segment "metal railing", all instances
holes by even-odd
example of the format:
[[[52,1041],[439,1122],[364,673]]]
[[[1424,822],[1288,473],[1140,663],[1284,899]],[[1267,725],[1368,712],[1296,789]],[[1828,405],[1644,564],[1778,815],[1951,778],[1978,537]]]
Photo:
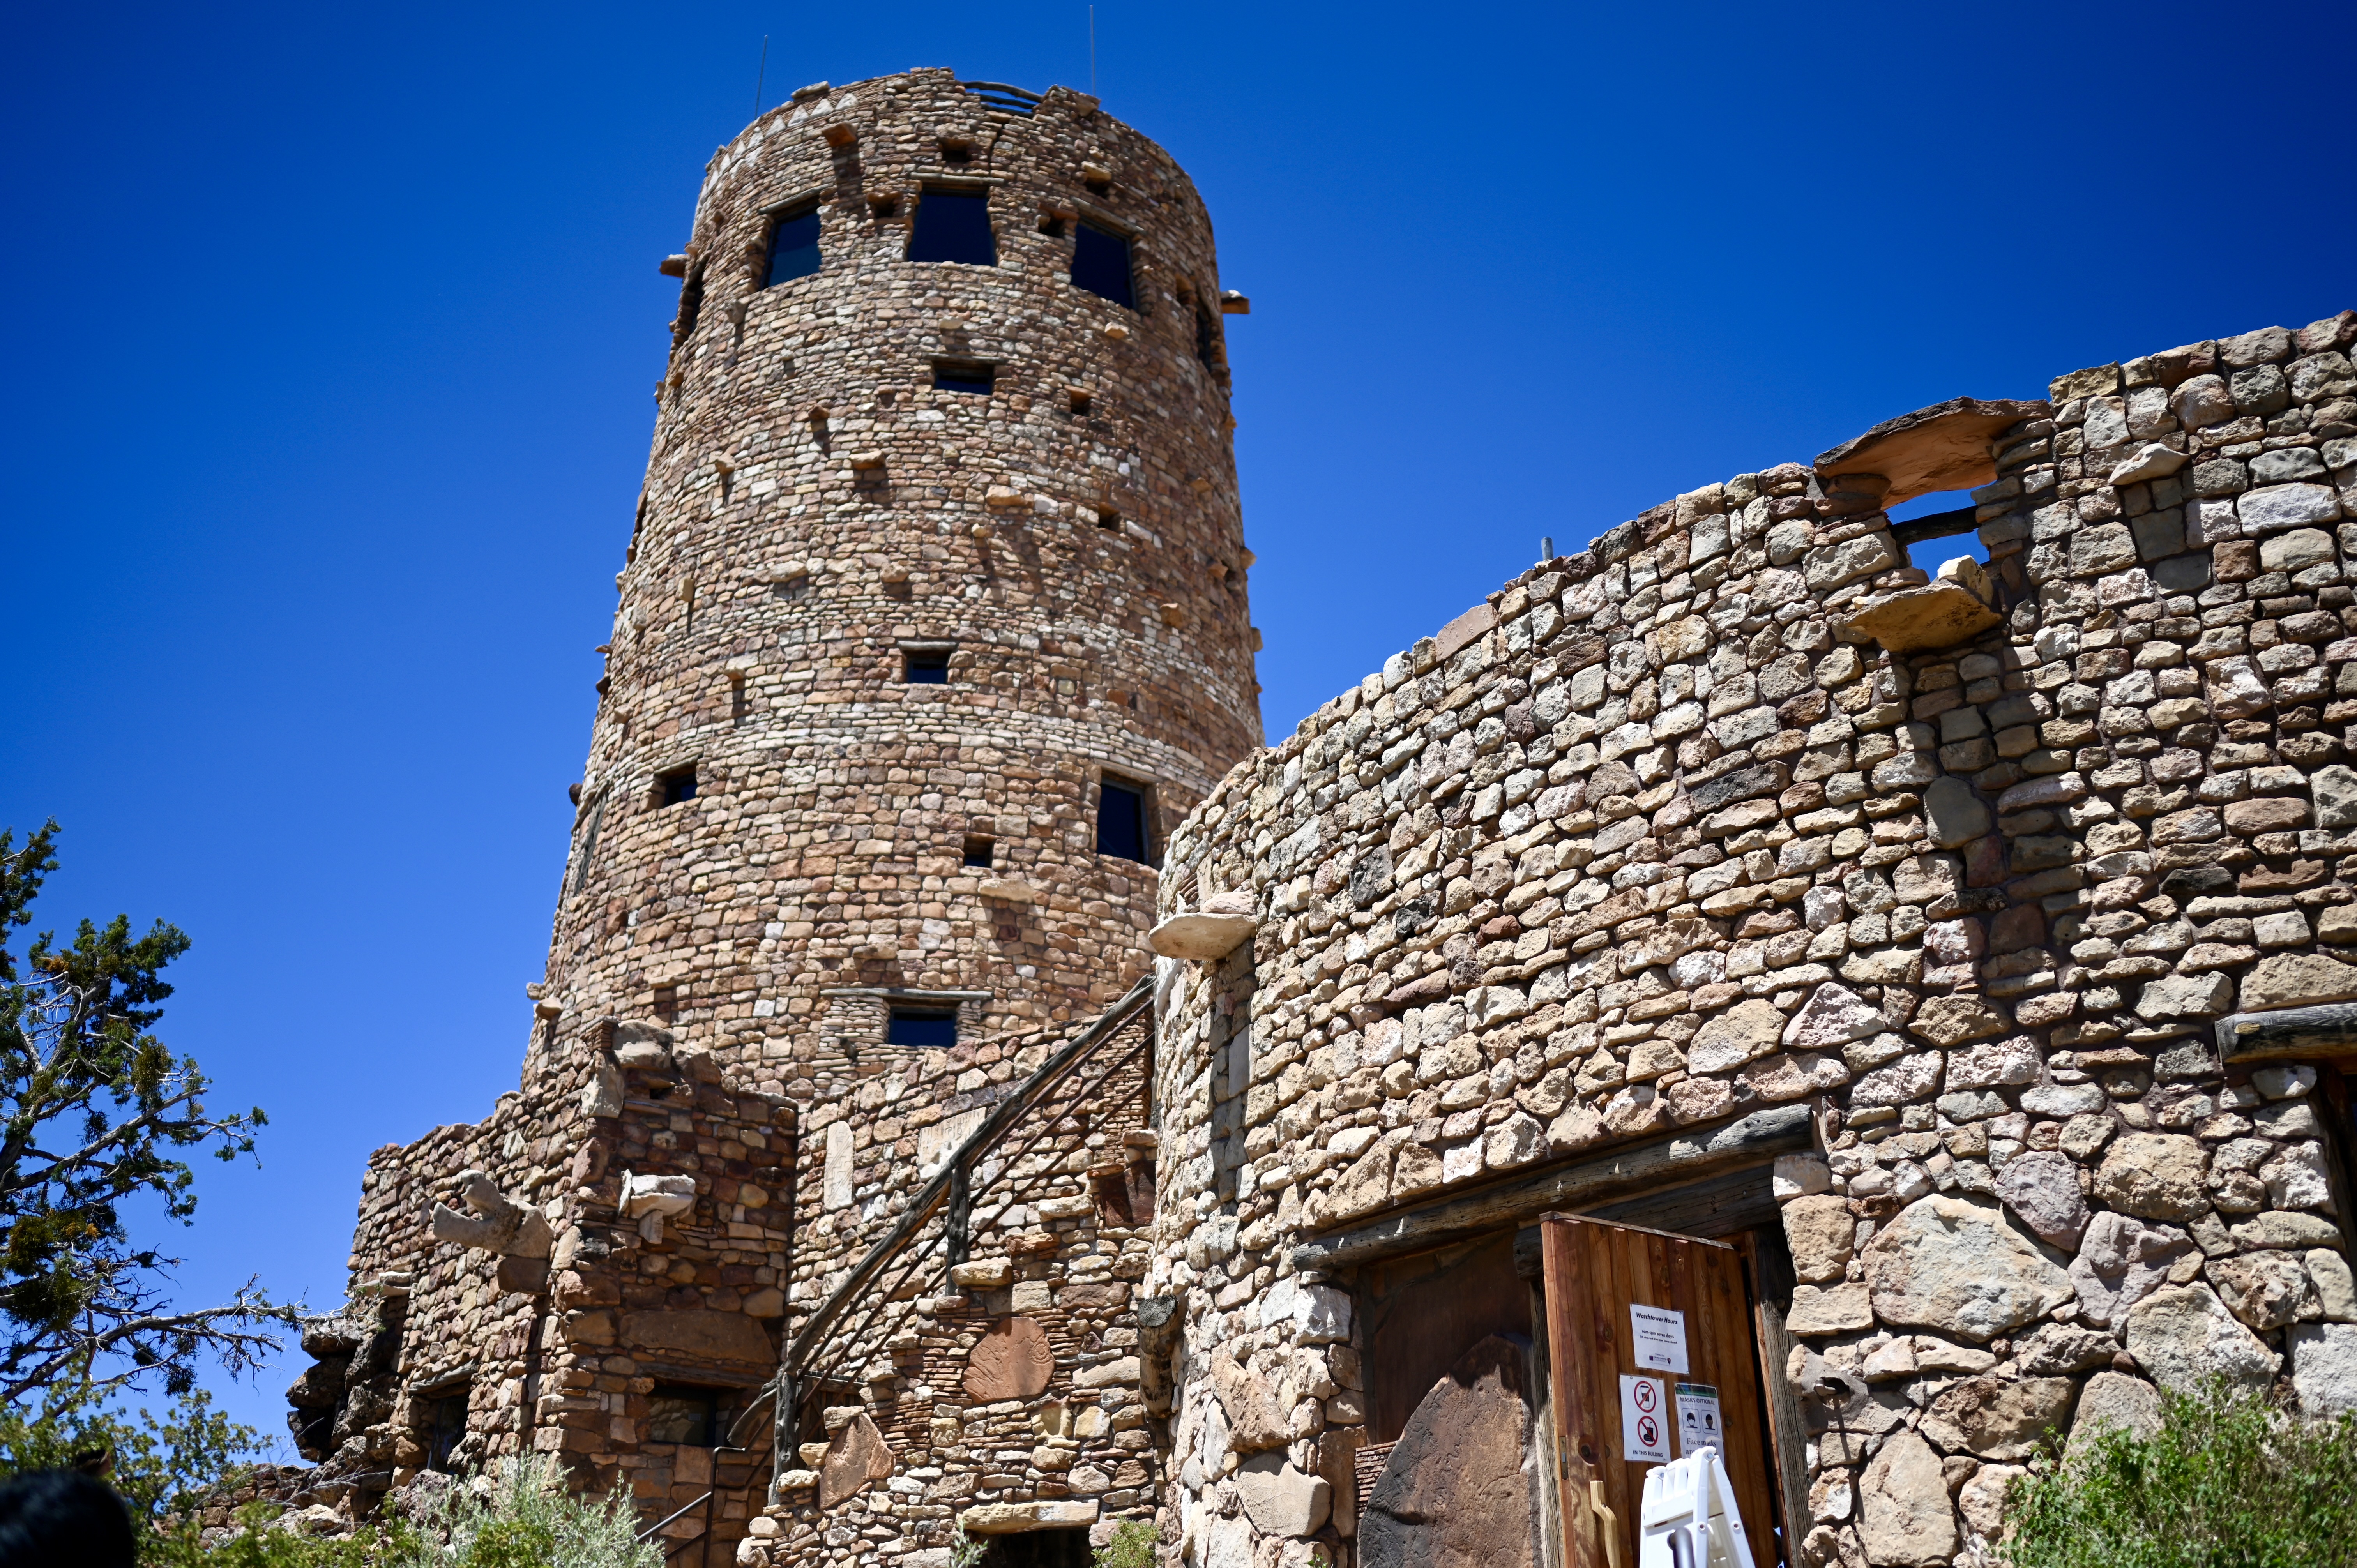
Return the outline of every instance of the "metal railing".
[[[814,1388],[856,1389],[865,1365],[889,1349],[888,1310],[897,1305],[909,1312],[921,1272],[964,1262],[972,1245],[977,1202],[992,1204],[988,1219],[996,1221],[1042,1186],[1071,1187],[1073,1172],[1024,1162],[1055,1133],[1102,1120],[1108,1084],[1137,1067],[1137,1124],[1144,1126],[1151,1090],[1153,976],[1150,972],[1105,1012],[1053,1052],[1031,1076],[999,1101],[913,1198],[892,1228],[847,1272],[787,1343],[777,1377],[762,1388],[729,1432],[731,1444],[745,1444],[766,1408],[772,1424],[772,1499],[783,1471],[799,1466],[799,1404]],[[1028,1116],[1034,1122],[1019,1144],[1014,1140]]]
[[[1007,84],[984,81],[965,81],[957,85],[989,106],[1028,117],[1043,99],[1044,95]]]

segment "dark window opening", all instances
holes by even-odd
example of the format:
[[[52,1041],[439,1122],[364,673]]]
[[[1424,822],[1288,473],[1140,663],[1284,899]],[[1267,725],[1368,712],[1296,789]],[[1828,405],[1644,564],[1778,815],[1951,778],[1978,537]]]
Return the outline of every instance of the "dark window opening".
[[[1107,777],[1101,784],[1097,825],[1097,852],[1145,864],[1150,864],[1146,791],[1142,787],[1117,782]]]
[[[949,681],[949,665],[951,650],[946,649],[904,649],[904,682],[911,684],[947,684]]]
[[[781,218],[773,231],[765,287],[819,273],[821,264],[819,249],[820,218],[815,205]]]
[[[660,804],[666,807],[694,800],[697,795],[696,769],[693,764],[661,775],[658,779]]]
[[[444,1474],[453,1473],[456,1467],[454,1453],[467,1434],[468,1390],[464,1386],[413,1401],[423,1407],[417,1425],[418,1435],[426,1454],[425,1467]]]
[[[997,260],[985,191],[929,188],[922,190],[914,218],[907,260],[913,262],[940,262],[994,267]]]
[[[962,863],[968,867],[988,868],[994,865],[995,840],[985,836],[971,835],[964,840]]]
[[[1083,221],[1076,231],[1071,283],[1126,307],[1135,308],[1130,240]]]
[[[1196,340],[1196,352],[1200,361],[1216,371],[1220,364],[1216,326],[1212,312],[1198,300],[1195,306],[1197,325]]]
[[[720,1416],[731,1391],[712,1388],[657,1383],[651,1395],[646,1441],[704,1448],[720,1446],[726,1432]]]
[[[683,341],[694,332],[699,317],[704,291],[703,268],[700,262],[690,270],[683,284],[674,327],[674,342]]]
[[[972,160],[974,149],[973,142],[959,138],[943,138],[940,143],[941,155],[945,162],[953,166],[964,166]]]
[[[957,1017],[954,1010],[895,1007],[890,1009],[886,1043],[899,1046],[931,1047],[949,1047],[956,1045]]]
[[[979,1560],[980,1568],[1089,1568],[1093,1560],[1086,1526],[1028,1530],[985,1537],[987,1544]]]
[[[1097,525],[1101,529],[1117,532],[1121,531],[1123,520],[1117,511],[1109,508],[1099,508]]]
[[[1054,211],[1042,214],[1037,231],[1043,236],[1053,238],[1062,238],[1066,231],[1066,219]]]
[[[987,395],[993,392],[995,385],[995,366],[987,362],[958,360],[939,360],[933,364],[932,385],[936,390]]]
[[[1070,392],[1070,412],[1076,416],[1086,416],[1091,413],[1092,402],[1092,394],[1085,391],[1074,389]]]
[[[655,987],[652,993],[652,1008],[658,1018],[667,1024],[676,1021],[680,1009],[679,989],[674,986]]]

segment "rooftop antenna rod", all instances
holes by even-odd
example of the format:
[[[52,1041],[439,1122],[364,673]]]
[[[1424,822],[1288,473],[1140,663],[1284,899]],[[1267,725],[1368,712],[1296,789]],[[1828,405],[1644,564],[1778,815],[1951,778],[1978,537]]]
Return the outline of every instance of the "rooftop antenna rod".
[[[1091,96],[1097,95],[1096,38],[1094,24],[1094,6],[1091,4],[1088,8]]]
[[[765,34],[761,50],[759,70],[757,75],[757,89],[753,112],[754,117],[758,118],[760,113],[766,75],[766,58],[769,37]]]

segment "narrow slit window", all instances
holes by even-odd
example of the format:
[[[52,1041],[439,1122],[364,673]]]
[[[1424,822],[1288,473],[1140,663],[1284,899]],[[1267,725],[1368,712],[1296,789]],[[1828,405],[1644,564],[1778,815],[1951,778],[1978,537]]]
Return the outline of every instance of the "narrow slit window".
[[[907,259],[911,262],[937,262],[987,266],[997,265],[995,239],[989,217],[987,190],[939,188],[923,188],[914,217]]]
[[[965,867],[988,868],[994,865],[995,841],[988,836],[968,835],[963,843],[963,863]]]
[[[973,394],[989,395],[995,389],[995,366],[986,362],[961,360],[939,360],[933,364],[932,385],[936,390]]]
[[[813,204],[781,216],[772,234],[765,287],[819,273],[821,265],[819,247],[820,222],[818,208]]]
[[[1071,283],[1128,308],[1135,308],[1135,302],[1130,239],[1083,221],[1076,230]]]
[[[668,807],[692,800],[697,797],[697,779],[695,768],[691,765],[662,774],[658,779],[659,800],[661,805]]]
[[[957,1016],[954,1010],[924,1008],[895,1007],[890,1009],[886,1043],[899,1046],[944,1048],[955,1046],[957,1035]]]
[[[903,650],[904,663],[904,682],[910,684],[949,684],[949,665],[951,650],[947,649],[909,649]]]
[[[1150,865],[1146,792],[1143,788],[1107,778],[1101,782],[1097,828],[1098,853]]]

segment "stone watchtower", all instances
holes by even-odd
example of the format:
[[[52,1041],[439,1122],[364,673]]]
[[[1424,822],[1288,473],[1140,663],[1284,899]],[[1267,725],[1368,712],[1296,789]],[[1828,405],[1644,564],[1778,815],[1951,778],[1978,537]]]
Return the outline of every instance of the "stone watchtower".
[[[352,1249],[350,1305],[306,1329],[316,1365],[288,1391],[310,1499],[362,1513],[385,1486],[525,1451],[555,1453],[594,1489],[625,1481],[650,1508],[702,1507],[665,1526],[724,1545],[742,1534],[772,1466],[721,1439],[751,1412],[786,1343],[963,1137],[1041,1064],[1052,1038],[1100,1013],[1145,972],[1164,836],[1260,738],[1222,319],[1210,221],[1193,187],[1164,151],[1062,88],[1040,96],[929,70],[797,93],[714,156],[684,252],[662,263],[683,285],[553,932],[521,1086],[484,1117],[371,1156]],[[1121,1123],[1098,1116],[1092,1144],[1121,1152]],[[1099,1353],[1076,1318],[1059,1354]]]
[[[843,1053],[902,1055],[1087,1016],[1143,972],[1161,837],[1260,736],[1216,262],[1207,211],[1166,152],[1065,88],[1037,96],[922,69],[837,89],[804,88],[713,156],[684,252],[663,264],[683,282],[648,471],[627,561],[541,1004],[561,1039],[600,1018],[652,1020],[714,1053],[747,1084],[786,1095]]]

